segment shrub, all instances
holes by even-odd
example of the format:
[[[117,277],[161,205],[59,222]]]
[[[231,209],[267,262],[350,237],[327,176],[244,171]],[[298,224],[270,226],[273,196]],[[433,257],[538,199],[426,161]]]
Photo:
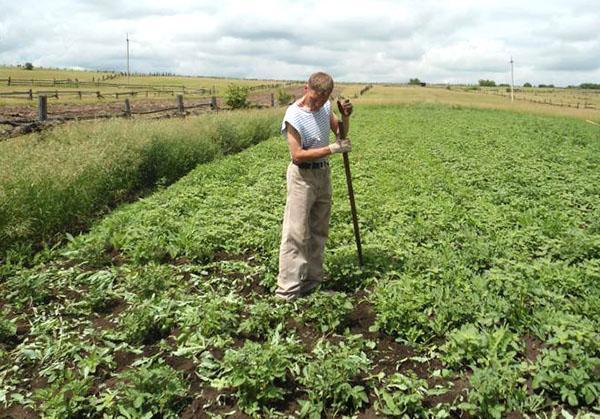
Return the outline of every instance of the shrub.
[[[248,104],[247,100],[249,92],[249,87],[234,84],[230,84],[227,88],[225,92],[225,103],[233,109],[247,108]]]
[[[283,88],[278,88],[277,98],[279,105],[288,105],[291,101],[293,99],[293,95],[289,93]]]

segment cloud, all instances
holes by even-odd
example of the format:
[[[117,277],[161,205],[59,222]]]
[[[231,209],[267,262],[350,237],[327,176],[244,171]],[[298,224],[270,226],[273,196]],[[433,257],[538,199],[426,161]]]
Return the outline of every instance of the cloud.
[[[565,85],[585,81],[598,81],[600,48],[600,11],[592,0],[537,0],[526,2],[519,0],[456,0],[449,2],[438,0],[373,0],[367,3],[356,0],[305,1],[267,0],[261,2],[189,0],[149,0],[127,3],[111,0],[100,2],[89,0],[54,0],[51,4],[24,0],[18,3],[7,1],[0,19],[0,63],[15,64],[29,61],[43,66],[125,70],[125,34],[129,32],[132,70],[142,72],[168,71],[186,74],[257,78],[303,79],[315,69],[330,71],[337,80],[404,82],[413,77],[432,82],[475,82],[481,78],[491,78],[506,83],[511,54],[515,59],[515,77],[534,83],[549,82]]]

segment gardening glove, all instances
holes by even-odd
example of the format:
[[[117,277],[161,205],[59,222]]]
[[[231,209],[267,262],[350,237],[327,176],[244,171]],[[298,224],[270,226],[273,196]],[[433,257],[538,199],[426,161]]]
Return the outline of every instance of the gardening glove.
[[[350,152],[352,148],[350,139],[344,139],[342,140],[338,140],[334,143],[330,144],[329,147],[332,154]]]

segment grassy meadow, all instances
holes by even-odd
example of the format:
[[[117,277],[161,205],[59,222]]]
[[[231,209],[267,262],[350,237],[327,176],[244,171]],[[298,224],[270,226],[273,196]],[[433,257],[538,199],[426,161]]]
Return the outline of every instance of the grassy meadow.
[[[0,415],[63,417],[191,417],[198,415],[249,417],[451,417],[590,416],[600,414],[600,148],[598,127],[576,118],[538,115],[527,112],[467,107],[469,97],[431,89],[384,90],[378,86],[357,100],[349,134],[354,141],[350,158],[366,263],[358,267],[341,158],[332,155],[333,207],[322,290],[288,305],[274,298],[288,150],[285,141],[278,135],[231,155],[198,165],[180,180],[139,201],[123,205],[31,266],[3,266],[0,290]],[[140,125],[119,121],[77,128],[77,134],[53,134],[50,142],[39,136],[23,137],[22,141],[48,148],[48,158],[34,164],[37,172],[63,156],[61,144],[81,142],[92,160],[101,159],[104,143],[113,156],[139,161],[137,142],[150,137],[144,145],[185,143],[184,156],[196,149],[196,143],[184,139],[205,128],[201,118],[178,125]],[[137,133],[132,148],[120,149],[125,130]],[[418,97],[431,91],[440,95],[424,104]],[[282,109],[272,111],[274,120],[281,118]],[[233,125],[239,114],[227,115]],[[458,98],[466,103],[443,104]],[[75,165],[61,161],[55,167]]]

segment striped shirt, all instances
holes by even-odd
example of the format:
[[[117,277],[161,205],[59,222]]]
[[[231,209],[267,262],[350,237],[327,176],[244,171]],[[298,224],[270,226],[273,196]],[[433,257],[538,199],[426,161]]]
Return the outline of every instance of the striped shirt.
[[[309,111],[301,108],[296,102],[287,108],[281,127],[281,133],[285,136],[287,136],[286,122],[295,128],[301,136],[301,148],[306,149],[319,148],[328,146],[329,142],[331,104],[328,100],[321,108],[315,111]],[[317,162],[327,161],[329,157],[324,157],[313,161]]]

